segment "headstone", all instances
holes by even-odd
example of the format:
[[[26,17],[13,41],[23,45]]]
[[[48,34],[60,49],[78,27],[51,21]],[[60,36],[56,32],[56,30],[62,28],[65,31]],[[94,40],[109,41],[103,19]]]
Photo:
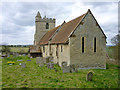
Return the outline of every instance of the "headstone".
[[[45,65],[46,63],[46,58],[43,57],[42,59],[44,63]]]
[[[24,61],[22,60],[16,60],[19,61]]]
[[[66,67],[67,66],[67,62],[63,61],[65,62],[62,62],[62,67]]]
[[[10,57],[10,53],[9,54],[8,52],[7,57]]]
[[[39,64],[42,60],[42,58],[40,57],[36,57],[36,64]]]
[[[21,63],[21,67],[25,68],[26,67],[26,63]]]
[[[36,57],[36,64],[39,64],[40,67],[44,66],[44,62],[42,57]]]
[[[49,56],[49,62],[53,63],[53,56]]]
[[[18,64],[21,65],[21,63]]]
[[[49,57],[50,56],[46,57],[46,63],[49,63]]]
[[[47,64],[47,68],[52,69],[54,68],[54,64],[50,62],[48,63]]]
[[[67,66],[67,62],[62,62],[62,68],[61,66],[63,73],[69,73],[70,72],[70,68],[71,67]]]
[[[26,56],[26,54],[21,54],[24,56]]]
[[[92,81],[93,73],[92,72],[88,72],[88,74],[86,76],[86,80],[91,81]]]
[[[16,53],[16,57],[20,56],[18,55],[20,54]]]
[[[70,70],[71,74],[73,72],[78,72],[77,67],[74,66],[76,65],[70,65]]]
[[[39,67],[43,67],[44,65],[44,63],[39,63]]]
[[[32,60],[28,60],[26,61],[30,61]]]

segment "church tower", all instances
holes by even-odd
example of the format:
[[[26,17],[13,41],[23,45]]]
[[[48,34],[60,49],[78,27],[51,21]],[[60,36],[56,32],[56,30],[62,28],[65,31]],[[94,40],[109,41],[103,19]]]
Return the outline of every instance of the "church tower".
[[[37,45],[42,37],[46,34],[45,33],[51,29],[53,29],[55,26],[55,19],[49,18],[45,18],[47,17],[42,18],[39,12],[39,10],[35,18],[36,28],[36,29],[34,37],[34,45]]]

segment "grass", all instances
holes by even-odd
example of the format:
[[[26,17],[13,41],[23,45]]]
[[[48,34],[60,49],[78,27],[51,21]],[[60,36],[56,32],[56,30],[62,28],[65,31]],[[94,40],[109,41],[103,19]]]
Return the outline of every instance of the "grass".
[[[110,64],[107,64],[107,68],[109,68],[105,70],[99,69],[94,69],[80,70],[76,73],[62,73],[62,70],[56,64],[55,67],[58,71],[59,72],[55,72],[55,69],[49,69],[45,66],[43,67],[39,67],[36,63],[36,59],[34,58],[31,59],[31,61],[26,61],[31,58],[29,58],[26,56],[21,56],[17,58],[12,58],[12,56],[8,57],[10,58],[3,59],[2,66],[2,88],[21,88],[25,87],[34,88],[118,88],[118,82],[117,84],[118,78],[118,66]],[[93,77],[93,81],[86,81],[86,74],[90,71],[92,71],[94,76]],[[26,68],[23,68],[18,64],[22,62],[22,61],[17,61],[17,59],[19,59],[23,60],[26,64]],[[7,62],[9,61],[14,61],[16,62],[15,65],[8,65]]]
[[[12,52],[19,52],[17,53],[23,52],[27,53],[29,49],[29,47],[9,47],[11,53]],[[0,50],[2,50],[2,46],[0,46]]]

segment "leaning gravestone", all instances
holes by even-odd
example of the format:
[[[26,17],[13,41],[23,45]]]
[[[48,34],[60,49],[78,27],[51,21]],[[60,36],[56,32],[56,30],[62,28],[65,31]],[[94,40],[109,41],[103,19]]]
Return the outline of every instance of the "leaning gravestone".
[[[61,66],[63,73],[69,73],[70,72],[70,68],[71,67],[67,66],[67,62],[62,62],[62,68]]]
[[[92,81],[93,73],[92,72],[88,72],[86,76],[86,80],[91,81]]]
[[[21,67],[25,68],[26,67],[26,63],[21,63]]]

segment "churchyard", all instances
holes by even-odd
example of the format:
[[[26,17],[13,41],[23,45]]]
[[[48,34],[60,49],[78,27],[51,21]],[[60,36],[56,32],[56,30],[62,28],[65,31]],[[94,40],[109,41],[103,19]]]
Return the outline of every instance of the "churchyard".
[[[110,64],[106,64],[107,68],[106,70],[98,69],[94,69],[78,70],[77,72],[67,73],[63,73],[63,70],[56,64],[54,64],[54,67],[51,67],[51,65],[47,63],[43,65],[38,64],[41,62],[35,58],[30,58],[27,56],[21,56],[15,57],[11,56],[7,58],[3,58],[2,62],[0,64],[2,63],[2,88],[117,88],[118,86],[118,66],[116,65]],[[88,72],[92,71],[93,75],[92,81],[90,81],[86,80],[86,76]],[[9,64],[8,65],[8,60],[9,62],[11,61],[15,63]]]

